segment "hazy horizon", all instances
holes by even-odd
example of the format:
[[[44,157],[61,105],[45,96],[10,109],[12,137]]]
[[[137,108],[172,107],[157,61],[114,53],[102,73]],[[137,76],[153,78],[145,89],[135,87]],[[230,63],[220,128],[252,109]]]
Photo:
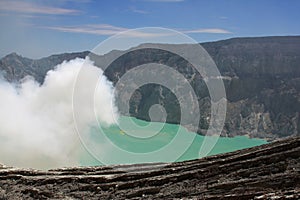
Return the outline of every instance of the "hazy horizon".
[[[1,57],[13,52],[29,58],[38,58],[66,52],[79,52],[92,49],[109,37],[126,30],[144,27],[160,27],[172,29],[183,33],[201,43],[239,37],[281,36],[292,35],[299,35],[300,27],[296,25],[300,16],[298,10],[300,6],[300,1],[256,1],[243,2],[235,0],[227,1],[164,0],[128,0],[115,2],[111,1],[79,0],[43,0],[32,1],[28,0],[23,1],[17,0],[0,0],[0,21],[1,27],[0,42],[2,47],[0,53]],[[138,31],[135,37],[144,37]]]
[[[39,57],[31,57],[27,56],[15,51],[13,51],[9,53],[4,55],[0,55],[0,59],[1,59],[6,56],[11,54],[15,53],[20,56],[31,59],[36,60],[40,59],[54,55],[57,55],[67,53],[78,53],[86,51],[91,51],[91,49],[81,49],[83,50],[60,52],[55,52],[48,55],[46,55]],[[273,37],[300,37],[300,34],[296,35],[279,35],[261,36],[252,36],[246,37],[248,36],[242,37],[235,37],[218,40],[214,40],[210,41],[199,42],[200,44],[204,43],[217,42],[225,40],[235,39],[240,38],[256,38]],[[119,49],[113,49],[116,50],[121,50]]]

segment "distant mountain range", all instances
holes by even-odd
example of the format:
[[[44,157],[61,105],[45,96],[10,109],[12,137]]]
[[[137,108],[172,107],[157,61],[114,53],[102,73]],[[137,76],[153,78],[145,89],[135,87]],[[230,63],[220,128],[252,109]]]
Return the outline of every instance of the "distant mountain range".
[[[271,139],[299,134],[300,128],[300,120],[299,116],[300,106],[300,36],[286,36],[280,37],[236,38],[214,42],[210,42],[201,44],[213,58],[223,78],[228,101],[226,122],[222,134],[224,136],[247,135],[254,137]],[[201,76],[184,59],[169,52],[156,49],[144,49],[140,50],[129,51],[110,64],[104,74],[115,84],[125,72],[139,65],[152,62],[164,64],[172,67],[184,75],[189,81],[198,97],[201,111],[201,118],[198,129],[199,134],[204,133],[208,126],[210,113],[210,101],[207,88]],[[104,62],[113,54],[121,54],[123,51],[113,51],[102,56],[96,55],[87,51],[78,53],[66,53],[35,60],[23,57],[14,53],[7,55],[0,60],[0,69],[7,80],[12,82],[19,81],[27,75],[33,76],[38,82],[42,83],[47,72],[65,60],[70,60],[77,57],[84,58],[89,54],[97,66],[102,67]],[[180,119],[180,111],[178,101],[170,91],[162,86],[151,84],[140,88],[135,92],[130,101],[130,115],[142,119],[149,120],[148,111],[151,105],[158,103],[164,106],[168,114],[167,121],[171,123],[178,123]],[[122,104],[122,97],[118,97],[118,104]]]

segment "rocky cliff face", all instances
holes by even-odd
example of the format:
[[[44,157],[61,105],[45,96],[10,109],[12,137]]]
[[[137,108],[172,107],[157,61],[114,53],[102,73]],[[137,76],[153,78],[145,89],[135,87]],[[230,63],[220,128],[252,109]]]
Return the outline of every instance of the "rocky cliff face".
[[[172,199],[176,198],[215,199],[300,199],[300,137],[292,137],[294,138],[283,139],[275,142],[260,146],[219,155],[212,156],[201,159],[169,164],[165,163],[159,163],[132,165],[104,166],[100,167],[82,167],[57,169],[46,171],[41,171],[30,169],[19,169],[0,165],[0,200],[34,199],[142,199]]]
[[[299,135],[300,125],[299,117],[300,105],[300,37],[266,37],[264,38],[238,38],[212,43],[206,43],[202,45],[210,54],[216,63],[219,69],[224,76],[228,76],[232,79],[225,79],[227,97],[229,101],[226,126],[229,133],[238,131],[242,133],[248,133],[255,137],[268,137],[273,134],[282,137],[289,135]]]
[[[201,44],[214,60],[221,73],[225,85],[228,103],[226,120],[223,132],[223,136],[247,135],[254,137],[266,138],[271,139],[293,135],[299,135],[300,125],[299,113],[300,109],[300,36],[293,37],[238,38]],[[210,118],[210,100],[208,91],[204,80],[187,61],[178,56],[166,51],[154,49],[143,49],[128,52],[110,64],[105,73],[112,82],[116,83],[122,75],[131,69],[142,64],[153,62],[167,65],[184,75],[197,95],[201,113],[201,117],[198,129],[198,133],[204,133],[208,126]],[[167,112],[167,122],[176,123],[180,122],[180,109],[178,101],[169,89],[153,84],[136,90],[130,101],[130,115],[142,119],[149,120],[148,111],[152,104],[160,104],[164,106]],[[76,57],[85,57],[90,52],[81,52],[83,53],[64,54],[53,56],[38,60],[31,60],[12,54],[0,59],[0,69],[4,72],[4,76],[11,81],[17,81],[26,75],[32,75],[41,83],[47,71],[64,60],[69,60]],[[117,51],[113,51],[103,56],[91,55],[97,66],[102,67],[112,54],[122,54]],[[119,95],[117,104],[124,104],[123,97]],[[185,45],[177,45],[177,48],[181,48]]]

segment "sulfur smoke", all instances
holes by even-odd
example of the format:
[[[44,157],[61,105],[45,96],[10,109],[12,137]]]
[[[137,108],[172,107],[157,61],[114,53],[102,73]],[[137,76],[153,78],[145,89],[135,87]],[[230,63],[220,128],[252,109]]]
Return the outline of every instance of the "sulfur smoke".
[[[44,169],[57,167],[74,166],[80,165],[80,157],[83,153],[84,149],[81,144],[78,135],[75,130],[75,126],[73,118],[72,101],[72,94],[75,80],[82,67],[91,71],[90,75],[96,78],[101,78],[100,87],[97,87],[95,98],[98,120],[105,125],[110,125],[114,123],[114,116],[118,116],[117,110],[114,104],[113,86],[104,76],[102,70],[94,66],[92,62],[88,59],[77,59],[68,62],[64,62],[52,70],[47,73],[44,83],[41,85],[32,78],[28,77],[23,80],[20,84],[14,85],[2,79],[0,85],[0,162],[10,166],[40,168]],[[86,121],[87,131],[89,126],[97,125],[96,117],[87,117]],[[94,79],[90,77],[86,77],[84,87],[96,87],[88,81]],[[86,99],[83,93],[81,101],[83,110],[90,105],[85,105]]]

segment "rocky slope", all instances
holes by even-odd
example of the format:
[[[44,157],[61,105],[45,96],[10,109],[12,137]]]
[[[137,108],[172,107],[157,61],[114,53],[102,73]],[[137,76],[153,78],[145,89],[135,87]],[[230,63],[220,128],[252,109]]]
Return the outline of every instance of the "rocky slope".
[[[238,38],[202,44],[214,60],[222,75],[226,90],[228,105],[226,122],[222,134],[226,136],[245,135],[256,137],[272,139],[294,135],[299,135],[300,125],[299,113],[300,109],[300,36],[289,37]],[[197,95],[201,112],[201,117],[198,129],[198,133],[204,133],[208,126],[210,117],[210,100],[205,82],[190,64],[180,57],[166,51],[154,49],[143,49],[128,52],[110,64],[105,73],[112,82],[116,83],[122,75],[131,69],[142,64],[153,62],[167,65],[183,74],[188,80]],[[130,115],[149,121],[148,111],[152,104],[160,104],[164,106],[167,112],[167,122],[178,123],[181,115],[178,101],[170,90],[158,85],[152,84],[142,87],[135,92],[130,101]],[[85,57],[90,52],[81,52],[83,53],[64,54],[52,56],[38,60],[23,58],[15,54],[8,55],[0,60],[0,68],[4,73],[4,77],[11,81],[17,81],[26,75],[32,75],[41,83],[47,71],[64,60],[69,60],[76,57]],[[99,68],[114,54],[121,54],[121,51],[113,51],[103,56],[91,56]],[[123,97],[118,96],[118,105],[124,104]],[[185,45],[177,45],[179,49]]]
[[[39,171],[31,169],[19,169],[0,165],[0,200],[35,199],[126,199],[130,198],[135,199],[172,199],[176,198],[221,199],[300,199],[300,137],[292,137],[294,138],[283,139],[275,142],[260,146],[219,155],[207,157],[202,159],[168,164],[162,163],[93,167],[84,167],[57,169],[46,171]]]
[[[19,81],[23,78],[29,75],[33,77],[40,83],[42,83],[48,71],[52,69],[57,65],[62,63],[64,61],[68,61],[77,58],[85,58],[89,53],[87,50],[86,52],[74,53],[66,53],[62,54],[54,55],[36,60],[31,59],[23,57],[14,53],[12,53],[4,57],[0,61],[0,70],[5,79],[12,82]]]

